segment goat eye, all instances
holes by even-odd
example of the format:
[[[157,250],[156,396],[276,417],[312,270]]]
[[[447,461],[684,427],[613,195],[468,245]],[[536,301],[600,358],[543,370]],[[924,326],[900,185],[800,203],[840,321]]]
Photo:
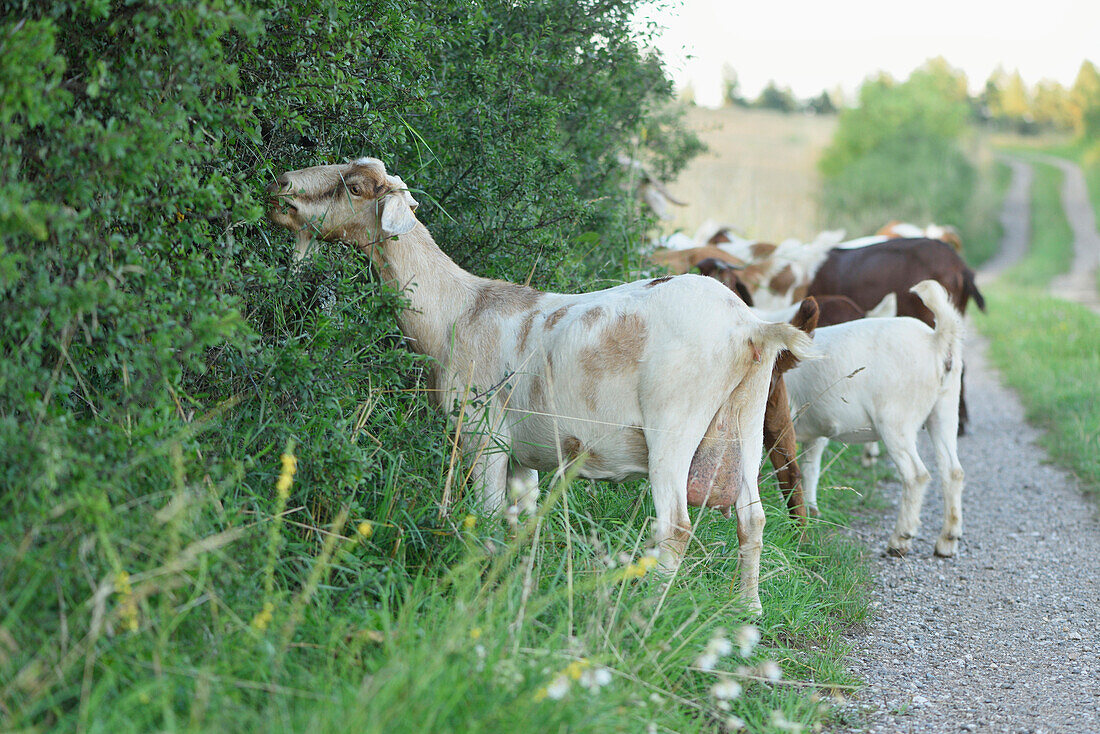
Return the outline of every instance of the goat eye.
[[[357,184],[351,184],[348,188],[351,194],[356,196],[361,195],[362,191],[362,187]]]

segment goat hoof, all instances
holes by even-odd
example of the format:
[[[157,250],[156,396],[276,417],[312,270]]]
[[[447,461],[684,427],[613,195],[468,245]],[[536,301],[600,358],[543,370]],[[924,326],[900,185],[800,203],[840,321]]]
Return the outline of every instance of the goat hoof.
[[[888,544],[885,555],[890,557],[903,558],[911,551],[911,543],[907,541],[903,542],[897,543],[892,542]]]
[[[939,538],[935,546],[934,555],[938,557],[947,558],[953,557],[957,552],[958,539],[949,539]]]
[[[815,505],[807,505],[807,512],[809,516],[814,517],[819,517],[820,515],[819,508]]]

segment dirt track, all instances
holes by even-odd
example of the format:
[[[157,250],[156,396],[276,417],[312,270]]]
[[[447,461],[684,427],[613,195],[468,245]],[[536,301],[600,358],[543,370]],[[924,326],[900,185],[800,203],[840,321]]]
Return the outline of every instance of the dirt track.
[[[895,509],[867,519],[855,529],[875,551],[874,617],[869,628],[852,636],[851,667],[869,685],[843,713],[850,731],[891,732],[1100,732],[1100,523],[1095,505],[1083,498],[1072,475],[1049,465],[1045,452],[1036,444],[1039,432],[1026,424],[1020,404],[985,359],[985,341],[971,329],[967,349],[967,392],[971,418],[968,434],[959,439],[960,458],[967,473],[963,539],[956,559],[934,559],[931,549],[943,516],[937,476],[930,485],[922,515],[922,532],[909,559],[878,557],[895,519],[900,484],[888,481],[882,491],[895,502]],[[1006,202],[1005,258],[991,263],[999,270],[1026,252],[1028,218],[1017,209],[1027,198],[1027,187],[1018,180]],[[1016,165],[1016,175],[1028,176],[1028,165]],[[932,457],[926,440],[921,447],[922,456]],[[1093,272],[1091,298],[1097,296]]]

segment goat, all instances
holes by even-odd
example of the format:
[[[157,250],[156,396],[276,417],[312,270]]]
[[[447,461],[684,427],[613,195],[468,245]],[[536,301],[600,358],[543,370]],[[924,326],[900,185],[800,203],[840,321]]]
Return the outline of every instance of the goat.
[[[668,205],[687,206],[686,202],[682,202],[674,197],[660,180],[653,174],[639,161],[620,153],[617,159],[620,166],[628,171],[633,179],[637,180],[637,195],[660,220],[670,220],[674,217]]]
[[[896,297],[895,293],[889,293],[873,308],[867,311],[845,296],[811,296],[817,303],[819,314],[817,324],[820,328],[867,317],[873,318],[892,317],[897,316]],[[803,302],[788,307],[767,311],[760,309],[753,309],[757,316],[767,322],[790,321],[799,311]]]
[[[964,314],[969,300],[973,299],[980,310],[985,311],[985,300],[976,285],[973,272],[949,244],[934,239],[896,239],[857,248],[833,248],[816,272],[807,292],[810,296],[841,295],[849,297],[864,309],[871,309],[890,293],[897,293],[897,315],[917,318],[930,326],[933,322],[932,314],[920,299],[908,291],[915,283],[932,278],[945,287],[957,309]],[[964,395],[960,400],[959,431],[963,433],[968,419]]]
[[[783,374],[797,364],[797,359],[788,352],[782,352],[776,362],[771,375],[764,415],[763,444],[772,463],[779,487],[786,500],[789,514],[800,521],[806,520],[806,507],[803,499],[801,473],[797,459],[797,447]],[[702,274],[712,277],[725,285],[751,307],[753,303],[751,294],[738,277],[735,269],[716,259],[707,259],[697,265]],[[789,313],[777,318],[762,315],[758,309],[752,309],[765,321],[788,321],[797,328],[811,335],[818,322],[818,305],[814,299],[806,299]]]
[[[654,264],[667,268],[671,272],[677,274],[687,273],[701,262],[708,259],[713,259],[735,268],[742,268],[746,263],[718,248],[710,246],[703,246],[677,250],[673,249],[664,249],[658,250],[649,255],[648,259]]]
[[[751,292],[744,282],[738,277],[737,273],[741,268],[726,261],[711,257],[696,263],[694,267],[703,275],[714,278],[725,285],[734,292],[750,307],[754,305]],[[777,321],[790,319],[774,319]],[[768,321],[773,319],[762,319]]]
[[[953,307],[943,286],[933,280],[924,280],[911,289],[935,316],[935,329],[909,317],[862,319],[815,330],[814,343],[825,358],[800,364],[785,375],[798,440],[810,443],[802,458],[804,496],[810,511],[816,514],[821,458],[829,438],[851,444],[882,440],[902,476],[903,490],[898,519],[888,543],[888,552],[898,556],[908,553],[919,524],[920,507],[930,476],[917,451],[916,437],[922,425],[927,429],[935,449],[944,498],[944,526],[934,548],[937,556],[952,556],[956,550],[962,524],[961,497],[965,477],[957,455],[958,406],[961,384],[963,327],[961,314]]]
[[[619,481],[648,474],[656,512],[655,539],[665,571],[676,571],[691,537],[688,505],[737,509],[741,600],[759,613],[758,575],[764,520],[757,484],[764,406],[771,367],[781,349],[803,358],[810,355],[811,339],[789,324],[765,324],[721,284],[698,275],[667,276],[582,294],[554,294],[511,283],[478,277],[462,269],[441,250],[413,212],[414,201],[379,159],[361,158],[342,165],[317,166],[282,174],[267,190],[275,198],[268,218],[308,240],[311,230],[324,240],[347,242],[365,251],[383,276],[405,289],[409,305],[398,314],[398,326],[413,349],[434,359],[431,381],[436,404],[447,409],[479,388],[483,399],[466,404],[459,439],[484,511],[501,512],[510,478],[530,482],[541,471],[560,471],[573,464],[583,477]]]
[[[939,225],[931,223],[923,228],[914,224],[893,220],[878,230],[877,234],[891,239],[908,238],[924,238],[941,241],[947,243],[958,253],[962,254],[962,242],[958,232],[952,225]]]

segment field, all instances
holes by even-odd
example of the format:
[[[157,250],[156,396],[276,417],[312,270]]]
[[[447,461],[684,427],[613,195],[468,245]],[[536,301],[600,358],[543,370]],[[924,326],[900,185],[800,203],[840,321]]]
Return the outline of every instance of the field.
[[[816,164],[822,150],[828,145],[836,125],[836,117],[829,116],[787,115],[769,111],[734,108],[710,109],[695,107],[688,110],[686,121],[709,148],[696,158],[668,189],[688,206],[675,208],[676,218],[663,226],[668,233],[680,229],[690,236],[707,219],[735,226],[744,236],[773,241],[794,237],[808,241],[824,226],[819,213],[819,175]]]

